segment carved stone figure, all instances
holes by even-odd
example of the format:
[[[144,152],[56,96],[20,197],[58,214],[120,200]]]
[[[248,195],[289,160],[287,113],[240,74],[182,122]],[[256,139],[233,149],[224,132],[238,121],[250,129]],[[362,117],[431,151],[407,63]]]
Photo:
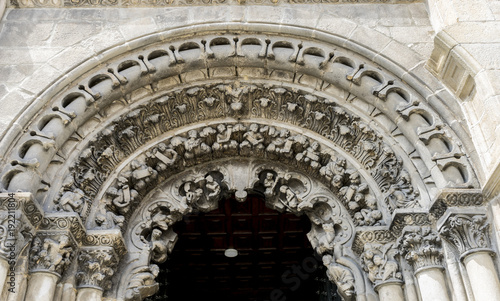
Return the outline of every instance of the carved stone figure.
[[[323,255],[323,263],[327,268],[327,275],[329,279],[337,284],[339,292],[344,298],[344,300],[353,300],[355,293],[355,288],[354,286],[355,282],[354,277],[352,273],[348,268],[341,265],[335,263],[335,259],[330,255]]]
[[[310,165],[311,167],[315,169],[319,167],[320,167],[320,165],[319,160],[320,162],[319,143],[315,140],[306,150],[296,155],[296,159],[300,162],[303,162]]]
[[[105,205],[101,205],[101,207],[96,214],[95,219],[96,227],[93,229],[100,230],[113,229],[118,228],[116,229],[121,229],[125,220],[125,218],[126,217],[117,215],[111,211],[107,210]]]
[[[232,137],[233,129],[231,125],[220,124],[217,125],[217,129],[216,142],[213,143],[212,148],[214,154],[218,154],[218,153],[222,152],[230,154],[236,154],[238,150],[238,142],[230,137]]]
[[[222,191],[219,183],[214,179],[212,175],[208,175],[204,177],[199,177],[192,181],[188,181],[184,183],[181,187],[181,195],[183,195],[182,202],[188,205],[194,206],[202,210],[209,210],[210,208],[215,209],[219,200],[221,196]]]
[[[147,297],[152,295],[157,292],[159,287],[155,280],[159,272],[159,267],[154,264],[151,265],[137,268],[132,271],[132,277],[128,284],[127,289],[125,293],[125,300],[130,301],[140,301]]]
[[[249,127],[248,131],[244,134],[243,133],[243,138],[245,139],[240,145],[241,150],[243,154],[248,155],[253,151],[254,152],[258,152],[263,151],[264,147],[263,143],[264,139],[261,133],[259,133],[259,126],[256,124],[251,124]]]
[[[413,208],[419,205],[417,197],[419,196],[419,192],[414,190],[412,185],[410,179],[409,173],[404,169],[401,173],[399,181],[391,185],[387,193],[386,200],[388,207],[391,211],[391,212],[398,208]]]
[[[85,195],[83,191],[77,188],[73,191],[66,191],[57,202],[57,207],[59,211],[74,212],[81,213],[82,210],[85,203],[84,197]]]
[[[394,258],[394,255],[398,253],[394,247],[392,242],[384,245],[376,243],[369,243],[364,246],[364,251],[361,257],[363,268],[368,273],[368,277],[373,284],[377,285],[387,280],[401,280],[402,276],[399,270],[398,264]]]
[[[34,238],[30,254],[30,270],[44,270],[53,271],[61,274],[70,263],[73,250],[70,244],[69,237],[66,235],[62,235],[56,240],[47,237],[41,238],[37,236]]]

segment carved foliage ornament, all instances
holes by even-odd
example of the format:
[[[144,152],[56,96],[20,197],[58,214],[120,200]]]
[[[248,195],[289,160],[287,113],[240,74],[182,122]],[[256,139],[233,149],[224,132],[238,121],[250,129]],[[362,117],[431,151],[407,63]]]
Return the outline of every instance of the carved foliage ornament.
[[[270,118],[313,130],[328,138],[355,158],[369,170],[382,191],[387,195],[386,202],[390,211],[399,206],[408,207],[418,206],[418,194],[402,171],[402,163],[373,130],[346,111],[328,100],[304,93],[283,88],[266,87],[244,84],[228,85],[208,85],[170,93],[134,110],[108,126],[81,154],[78,161],[71,170],[71,176],[74,183],[71,189],[63,187],[58,203],[59,208],[72,211],[81,211],[84,220],[88,213],[83,209],[86,198],[80,199],[81,191],[91,200],[108,176],[118,164],[146,142],[169,130],[195,122],[227,116],[255,118],[259,117]],[[320,144],[312,142],[300,135],[295,135],[288,130],[254,124],[221,124],[213,128],[209,126],[201,131],[190,131],[186,137],[179,136],[167,143],[160,144],[147,153],[147,159],[136,163],[127,174],[123,174],[123,183],[107,193],[114,196],[112,201],[119,212],[113,211],[120,215],[126,214],[124,207],[137,196],[137,191],[155,181],[158,172],[168,169],[174,171],[215,158],[231,156],[255,156],[268,155],[269,159],[284,158],[293,159],[316,173],[319,169],[335,185],[341,185],[334,171],[342,171],[342,162],[334,162],[329,165],[324,153],[318,151]],[[153,161],[156,166],[148,166],[149,161]],[[355,194],[345,196],[355,199]],[[130,181],[136,182],[131,188]]]
[[[488,238],[489,226],[486,215],[469,215],[462,214],[450,216],[440,231],[444,238],[452,242],[457,247],[461,254],[464,254],[465,252],[480,249],[487,249],[491,247]]]
[[[441,240],[437,232],[426,226],[427,227],[409,227],[404,229],[403,233],[398,242],[401,253],[408,262],[413,265],[414,271],[424,267],[435,266],[442,266],[442,262],[443,254],[441,244]]]
[[[108,289],[111,285],[111,276],[113,276],[118,260],[117,255],[111,247],[82,247],[78,256],[78,272],[76,273],[77,287],[96,287],[100,289]]]

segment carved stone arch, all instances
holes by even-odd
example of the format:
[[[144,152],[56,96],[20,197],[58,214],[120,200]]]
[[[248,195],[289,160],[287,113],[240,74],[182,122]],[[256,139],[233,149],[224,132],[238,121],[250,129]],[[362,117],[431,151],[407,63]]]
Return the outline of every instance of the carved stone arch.
[[[285,34],[272,25],[264,32],[258,25],[244,30],[224,24],[189,36],[182,32],[152,35],[113,55],[100,67],[80,72],[73,83],[60,89],[35,113],[24,118],[22,130],[13,137],[2,160],[0,188],[8,192],[24,191],[32,194],[40,212],[45,212],[38,228],[39,243],[57,231],[57,239],[52,239],[46,244],[63,249],[81,249],[77,261],[83,271],[76,283],[79,288],[95,287],[120,300],[138,300],[155,290],[153,260],[162,261],[176,238],[168,226],[193,209],[211,210],[222,192],[233,193],[242,201],[250,190],[262,193],[272,208],[307,214],[314,224],[311,239],[324,235],[330,220],[337,235],[333,241],[342,246],[341,251],[317,241],[318,251],[332,256],[325,259],[330,278],[342,285],[339,278],[344,276],[346,288],[354,280],[356,300],[377,300],[373,286],[402,280],[396,249],[398,236],[405,235],[405,225],[430,227],[450,207],[484,205],[472,161],[466,131],[443,113],[448,109],[433,91],[389,60],[345,39],[320,33],[313,36],[292,28]],[[370,273],[376,255],[382,258],[389,273]],[[227,166],[249,177],[245,180],[232,176]],[[316,215],[325,210],[333,215],[321,222]],[[95,270],[96,264],[110,266],[105,274]],[[160,187],[184,180],[168,192]],[[37,242],[32,258],[43,252]],[[157,247],[152,245],[153,228],[158,241]],[[150,248],[161,248],[160,252],[140,252]],[[115,286],[107,288],[106,282],[112,279]],[[67,254],[66,264],[76,259]],[[134,263],[117,261],[118,256]],[[271,187],[264,183],[268,174]],[[56,265],[47,258],[50,269]],[[452,197],[457,192],[465,197]]]
[[[316,252],[324,257],[324,263],[329,270],[329,278],[337,283],[345,300],[362,299],[370,295],[375,296],[375,292],[367,283],[361,267],[356,261],[357,256],[351,250],[355,233],[355,226],[346,208],[327,187],[304,173],[295,172],[285,165],[252,159],[226,160],[222,163],[209,163],[189,169],[168,179],[145,197],[131,218],[124,239],[130,241],[128,253],[123,259],[118,271],[119,278],[109,297],[121,300],[134,300],[142,298],[154,292],[154,284],[138,286],[137,277],[149,269],[157,269],[151,265],[164,262],[178,238],[170,226],[182,219],[183,215],[195,210],[206,212],[216,209],[219,201],[225,195],[239,191],[252,191],[264,196],[268,207],[281,211],[291,212],[298,215],[305,214],[311,219],[312,227],[307,236]],[[244,168],[249,174],[246,183],[235,178]],[[191,184],[197,187],[190,187],[193,196],[182,194],[185,184]],[[292,199],[281,190],[283,186],[293,192]],[[273,181],[273,187],[266,186],[266,180]],[[244,202],[244,197],[237,200]],[[266,176],[271,173],[273,178]]]

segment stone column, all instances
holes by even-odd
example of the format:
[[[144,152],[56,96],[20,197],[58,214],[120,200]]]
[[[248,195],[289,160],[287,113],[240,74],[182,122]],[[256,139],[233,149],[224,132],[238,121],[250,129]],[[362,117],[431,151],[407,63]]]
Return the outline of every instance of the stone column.
[[[113,248],[108,246],[83,246],[78,257],[78,271],[76,275],[78,292],[76,301],[100,301],[102,298],[103,290],[110,286],[110,280],[118,261],[118,257]]]
[[[395,247],[395,243],[379,244],[381,243],[368,243],[364,245],[364,250],[361,256],[364,271],[368,273],[368,279],[371,281],[379,295],[380,301],[403,301],[405,300],[402,287],[403,283],[399,265],[394,257],[398,251]]]
[[[441,246],[441,242],[437,232],[433,231],[430,227],[414,227],[408,226],[403,229],[403,233],[399,241],[400,250],[404,257],[413,267],[416,278],[419,285],[420,294],[423,301],[433,301],[435,300],[446,301],[450,300],[445,278],[443,272],[444,268],[442,262],[443,255]]]
[[[31,248],[29,261],[30,263],[30,275],[28,281],[26,300],[49,301],[53,301],[56,286],[64,270],[68,267],[71,262],[74,249],[71,243],[69,236],[65,234],[55,233],[43,233],[34,238]]]
[[[471,285],[474,296],[476,300],[500,300],[500,281],[492,257],[496,253],[490,248],[489,237],[489,226],[486,215],[482,214],[473,214],[468,209],[466,214],[454,211],[450,211],[440,220],[441,227],[440,231],[443,237],[455,245],[461,254],[460,258],[464,263]]]

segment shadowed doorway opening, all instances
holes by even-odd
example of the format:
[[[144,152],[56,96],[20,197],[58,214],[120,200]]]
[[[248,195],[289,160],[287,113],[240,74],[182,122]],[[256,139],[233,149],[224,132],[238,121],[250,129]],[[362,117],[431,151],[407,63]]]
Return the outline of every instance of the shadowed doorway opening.
[[[246,201],[241,203],[232,198],[221,201],[218,209],[208,213],[195,213],[188,215],[181,221],[174,225],[174,231],[179,235],[179,239],[172,253],[164,264],[160,265],[160,273],[157,279],[160,285],[159,292],[146,300],[171,300],[268,301],[309,301],[316,300],[321,301],[342,300],[337,296],[335,285],[328,280],[320,257],[316,256],[306,236],[310,229],[310,222],[306,215],[298,217],[290,213],[280,213],[266,207],[263,197],[253,195],[248,197]],[[231,254],[233,249],[237,251],[236,257],[226,257],[228,249]]]

